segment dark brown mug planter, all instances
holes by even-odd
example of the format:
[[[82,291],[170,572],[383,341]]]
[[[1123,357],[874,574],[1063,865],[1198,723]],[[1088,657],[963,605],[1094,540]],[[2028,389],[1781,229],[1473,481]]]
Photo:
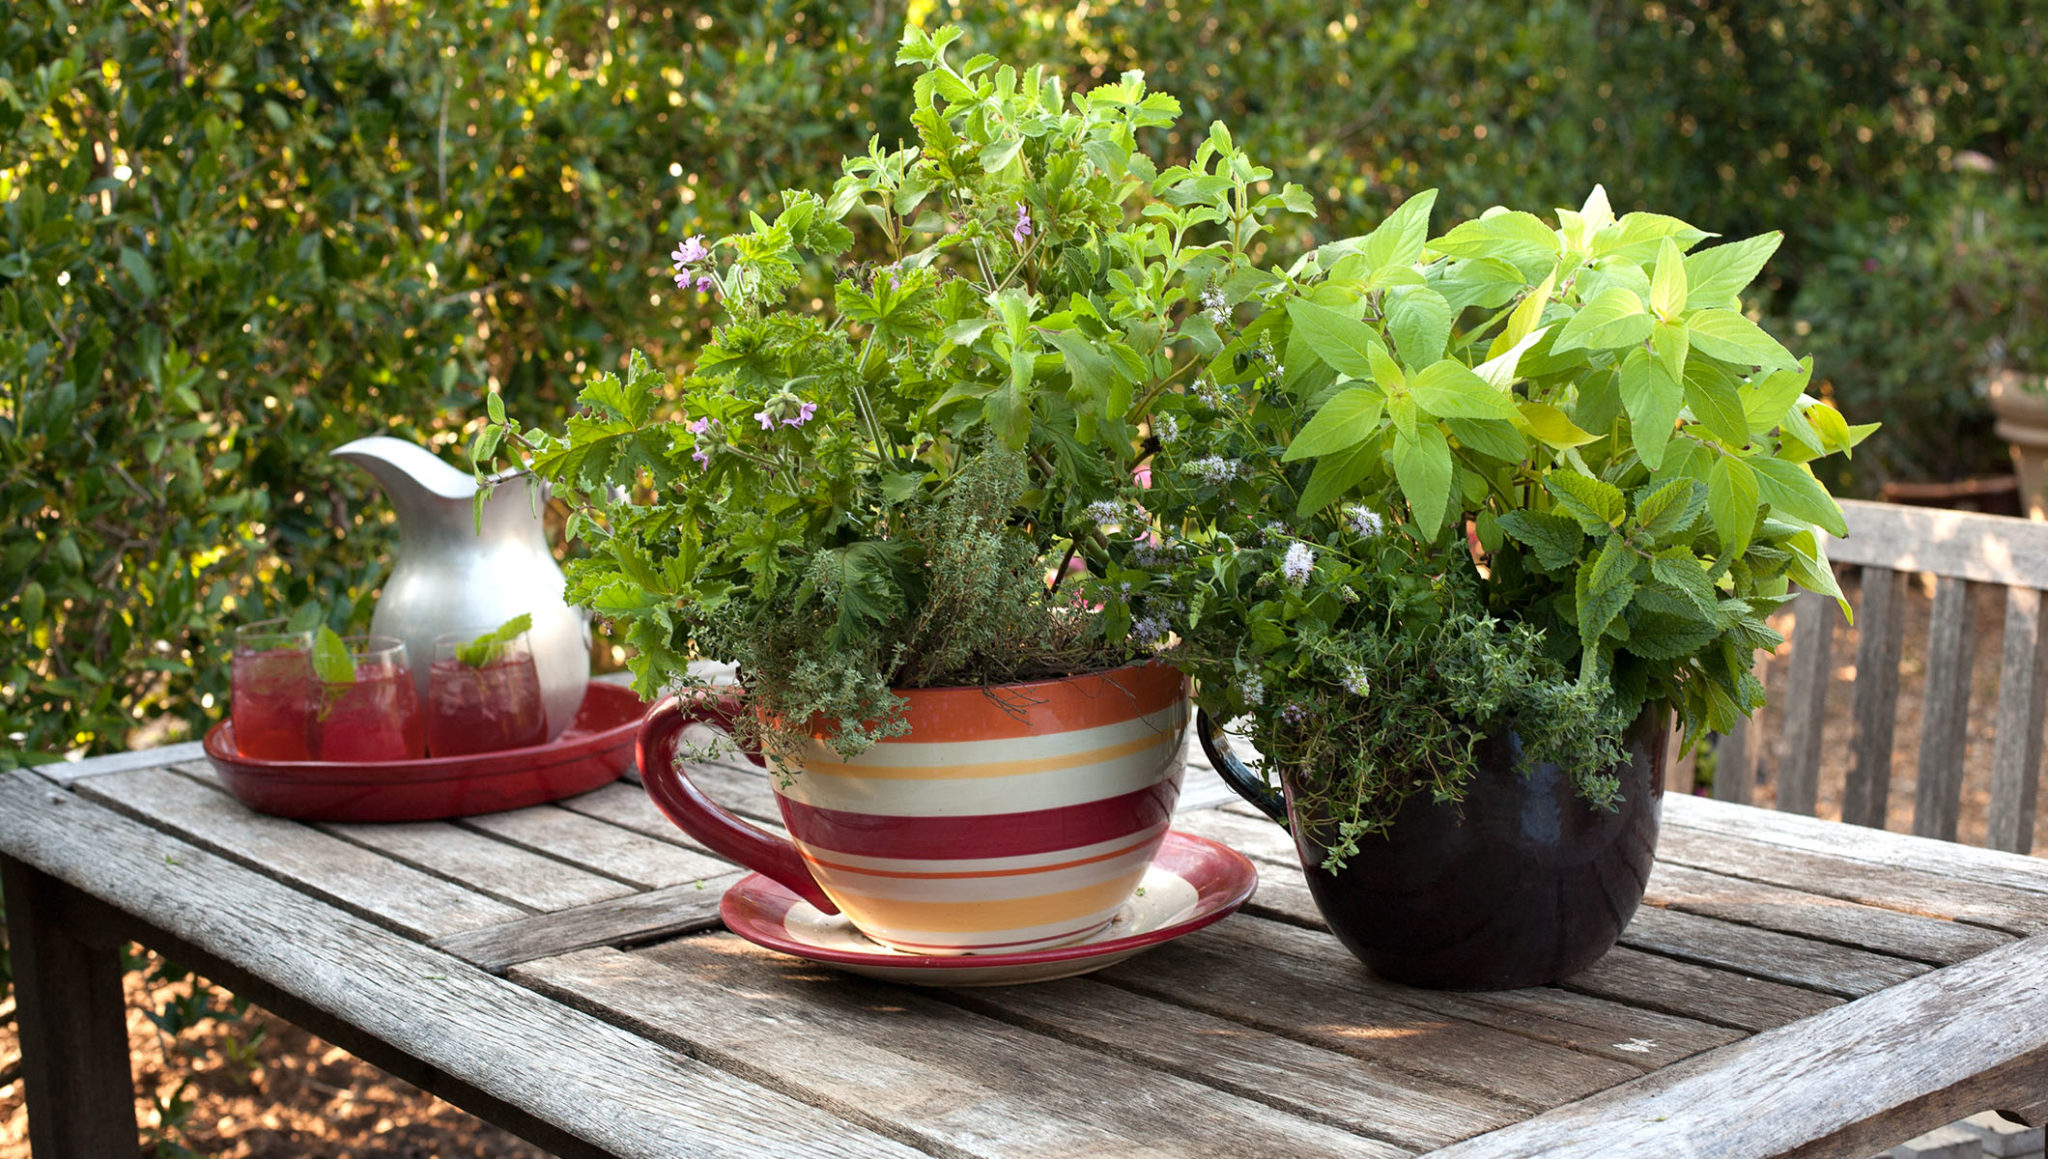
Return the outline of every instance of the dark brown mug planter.
[[[1642,899],[1654,852],[1662,801],[1662,770],[1669,737],[1668,710],[1646,710],[1627,735],[1628,762],[1616,769],[1624,800],[1616,811],[1595,810],[1578,797],[1562,772],[1548,762],[1517,773],[1519,742],[1510,731],[1488,738],[1477,753],[1479,769],[1463,803],[1444,805],[1418,794],[1399,809],[1387,837],[1365,839],[1341,871],[1324,870],[1325,847],[1295,819],[1293,778],[1283,773],[1284,800],[1220,742],[1205,713],[1198,718],[1198,737],[1214,766],[1233,788],[1292,831],[1311,895],[1335,936],[1376,974],[1396,982],[1435,989],[1496,990],[1546,984],[1579,972],[1612,948]]]

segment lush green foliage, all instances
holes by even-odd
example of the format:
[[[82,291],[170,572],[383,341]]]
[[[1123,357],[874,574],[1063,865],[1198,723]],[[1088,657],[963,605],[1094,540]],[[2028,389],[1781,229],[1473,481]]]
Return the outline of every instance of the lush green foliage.
[[[1500,726],[1516,729],[1530,759],[1557,759],[1593,804],[1611,803],[1618,736],[1649,703],[1673,705],[1690,735],[1730,728],[1764,699],[1750,668],[1754,650],[1781,642],[1763,620],[1795,582],[1839,597],[1820,533],[1845,534],[1840,510],[1806,464],[1849,449],[1871,432],[1805,392],[1812,371],[1739,310],[1740,296],[1780,244],[1774,233],[1689,252],[1709,235],[1669,215],[1613,213],[1598,187],[1579,211],[1559,210],[1556,228],[1528,213],[1498,209],[1429,238],[1430,192],[1411,199],[1370,235],[1327,244],[1297,263],[1265,312],[1232,342],[1191,396],[1162,405],[1149,506],[1167,534],[1161,542],[1135,524],[1125,571],[1145,643],[1180,634],[1176,660],[1201,679],[1203,703],[1220,719],[1249,714],[1263,750],[1297,775],[1309,808],[1338,831],[1337,856],[1416,790],[1454,800],[1470,778],[1472,739]]]
[[[831,721],[836,744],[850,755],[890,730],[896,714],[890,688],[1067,674],[1122,658],[1081,607],[1055,608],[1046,570],[1107,554],[1102,525],[1129,522],[1142,423],[1201,357],[1217,354],[1231,306],[1277,280],[1248,259],[1270,216],[1311,210],[1308,196],[1247,159],[1217,122],[1185,163],[1161,168],[1138,146],[1140,133],[1174,126],[1180,106],[1170,94],[1149,93],[1137,73],[1074,95],[1037,67],[1021,74],[984,53],[955,66],[945,54],[961,32],[908,33],[899,59],[922,70],[913,84],[918,145],[851,156],[828,196],[791,189],[772,222],[756,214],[749,231],[709,243],[688,237],[673,254],[677,287],[718,294],[729,313],[671,403],[645,361],[592,383],[563,434],[501,421],[479,435],[474,454],[485,465],[508,433],[538,475],[578,506],[568,529],[593,549],[570,567],[573,598],[624,624],[643,691],[684,679],[692,652],[739,665],[765,721],[805,736],[815,715]],[[878,230],[888,263],[839,263],[828,313],[789,303],[805,259],[837,262],[855,241],[847,220]]]

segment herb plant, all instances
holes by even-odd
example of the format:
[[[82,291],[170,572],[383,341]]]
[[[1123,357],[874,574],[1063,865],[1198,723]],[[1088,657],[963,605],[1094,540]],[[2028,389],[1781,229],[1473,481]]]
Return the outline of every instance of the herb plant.
[[[1161,528],[1132,527],[1113,575],[1139,644],[1165,648],[1201,682],[1201,703],[1218,719],[1249,715],[1256,745],[1296,779],[1297,799],[1338,863],[1417,791],[1454,802],[1470,787],[1475,741],[1503,726],[1518,733],[1524,761],[1555,761],[1593,807],[1614,805],[1622,737],[1647,706],[1671,705],[1690,738],[1731,727],[1764,699],[1751,670],[1753,650],[1781,642],[1764,620],[1795,583],[1839,597],[1819,533],[1844,534],[1841,511],[1806,463],[1848,449],[1870,433],[1804,392],[1812,371],[1742,312],[1738,296],[1779,245],[1776,233],[1690,252],[1709,235],[1671,217],[1639,212],[1616,218],[1598,188],[1579,211],[1559,210],[1557,225],[1502,208],[1428,238],[1429,192],[1410,199],[1370,235],[1327,244],[1295,265],[1190,392],[1160,405],[1153,426],[1160,448],[1146,502]]]
[[[1212,126],[1188,163],[1161,168],[1139,146],[1139,133],[1172,127],[1180,108],[1172,96],[1148,92],[1139,73],[1073,96],[1038,68],[1021,74],[983,54],[956,65],[946,55],[960,33],[909,31],[898,59],[920,70],[913,88],[918,144],[851,157],[831,191],[785,191],[779,213],[730,238],[686,238],[672,255],[678,289],[717,296],[728,315],[687,374],[672,378],[635,356],[626,375],[603,375],[584,390],[564,432],[510,423],[498,402],[471,455],[481,465],[506,446],[575,507],[567,528],[590,552],[570,565],[570,597],[623,625],[642,694],[684,682],[692,655],[736,663],[757,710],[740,727],[779,752],[802,745],[817,721],[846,755],[902,729],[892,688],[1038,678],[1112,666],[1127,658],[1122,602],[1103,610],[1063,581],[1073,560],[1108,566],[1110,529],[1135,517],[1145,427],[1156,405],[1221,349],[1232,307],[1280,280],[1255,264],[1271,216],[1311,209],[1308,197],[1247,159],[1221,124]],[[831,305],[790,299],[805,261],[833,264]],[[856,224],[869,230],[876,260],[848,261]]]

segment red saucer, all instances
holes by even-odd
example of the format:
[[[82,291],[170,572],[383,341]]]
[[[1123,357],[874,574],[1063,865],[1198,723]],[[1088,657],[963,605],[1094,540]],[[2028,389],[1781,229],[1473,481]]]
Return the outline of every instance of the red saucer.
[[[421,821],[515,809],[580,794],[615,780],[631,765],[638,726],[647,706],[627,687],[593,681],[568,729],[544,745],[479,754],[403,761],[356,763],[261,760],[242,756],[236,750],[231,721],[224,720],[207,732],[203,749],[229,791],[252,810],[293,819],[358,822]]]
[[[728,889],[721,902],[721,917],[730,931],[760,946],[886,981],[948,987],[1008,985],[1070,977],[1104,968],[1148,948],[1198,930],[1233,912],[1253,893],[1257,878],[1252,862],[1236,851],[1209,839],[1170,831],[1137,892],[1106,928],[1083,942],[1039,951],[943,956],[912,955],[866,940],[843,915],[826,916],[781,885],[757,873],[748,875]]]

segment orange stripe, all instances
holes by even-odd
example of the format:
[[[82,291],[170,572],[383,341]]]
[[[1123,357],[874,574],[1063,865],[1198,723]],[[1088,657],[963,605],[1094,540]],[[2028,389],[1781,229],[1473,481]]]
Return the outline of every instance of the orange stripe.
[[[1158,834],[1152,834],[1124,848],[1090,857],[1039,866],[979,871],[939,872],[897,871],[865,868],[822,860],[807,852],[803,852],[804,859],[813,866],[866,876],[904,879],[941,880],[991,878],[1026,875],[1068,869],[1111,860],[1131,854],[1160,839]]]
[[[1179,671],[1162,664],[1152,663],[1070,678],[983,687],[912,689],[893,690],[907,702],[904,719],[910,726],[909,743],[1014,739],[1109,725],[1162,711],[1187,695],[1187,680]]]
[[[930,766],[898,766],[851,763],[820,759],[823,754],[816,751],[804,761],[804,775],[834,776],[860,780],[924,780],[928,781],[1000,777],[1077,768],[1143,752],[1170,743],[1178,743],[1181,735],[1176,731],[1165,731],[1088,751],[1033,759]]]
[[[979,933],[1053,925],[1112,908],[1123,901],[1143,875],[1140,869],[1112,880],[1066,891],[998,901],[894,901],[833,889],[830,896],[856,925],[878,930],[885,936],[893,929],[956,933]]]

